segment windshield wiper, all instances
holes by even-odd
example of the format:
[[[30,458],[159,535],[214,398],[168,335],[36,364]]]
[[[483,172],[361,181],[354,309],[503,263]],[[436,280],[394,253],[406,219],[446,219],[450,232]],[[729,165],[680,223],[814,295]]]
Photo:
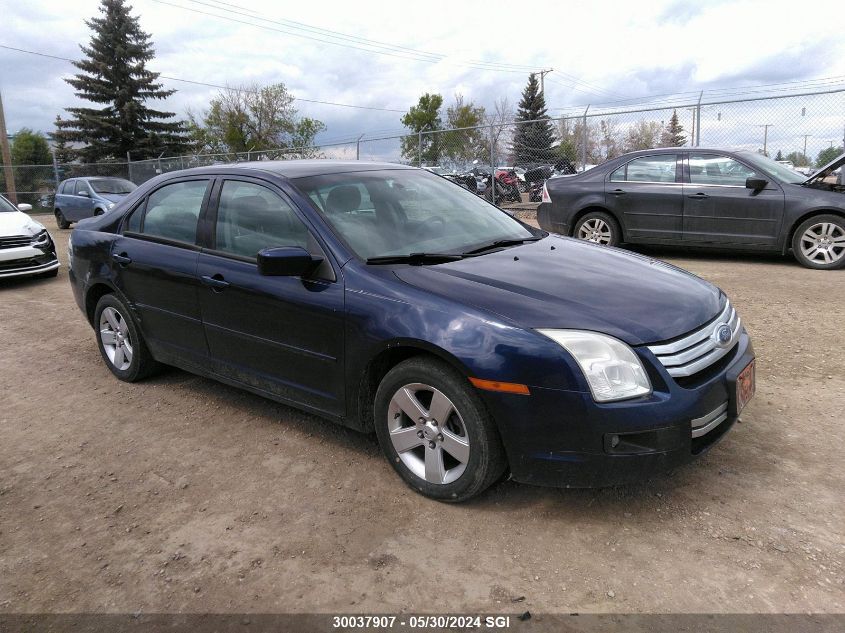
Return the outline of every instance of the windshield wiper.
[[[533,242],[542,239],[542,237],[533,236],[535,237],[508,239],[501,239],[465,252],[462,254],[466,256],[478,254],[494,249],[518,245],[528,242]]]
[[[368,258],[365,263],[377,265],[383,264],[406,263],[413,265],[434,264],[461,260],[464,256],[460,254],[416,252],[405,255],[391,255]]]

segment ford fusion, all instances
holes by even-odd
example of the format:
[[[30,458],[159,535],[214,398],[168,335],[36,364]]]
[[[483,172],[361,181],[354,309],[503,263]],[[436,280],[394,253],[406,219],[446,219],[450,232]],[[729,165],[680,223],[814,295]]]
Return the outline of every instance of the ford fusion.
[[[508,472],[517,481],[541,485],[591,487],[629,482],[671,469],[700,455],[728,432],[754,391],[754,352],[735,308],[718,288],[684,271],[656,260],[534,229],[447,180],[423,170],[389,164],[325,161],[256,162],[194,169],[160,176],[142,185],[107,214],[82,221],[71,234],[69,276],[76,301],[93,328],[104,363],[118,379],[131,382],[148,376],[163,364],[176,366],[375,434],[389,463],[411,488],[436,499],[459,502],[479,493]]]
[[[60,264],[56,256],[55,247],[51,236],[42,224],[34,220],[24,212],[31,211],[31,205],[25,204],[14,205],[4,197],[0,195],[0,278],[29,276],[53,277],[57,275]]]

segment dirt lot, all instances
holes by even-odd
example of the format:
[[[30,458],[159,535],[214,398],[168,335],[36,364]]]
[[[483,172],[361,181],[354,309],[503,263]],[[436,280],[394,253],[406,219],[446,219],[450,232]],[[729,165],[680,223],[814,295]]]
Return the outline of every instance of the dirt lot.
[[[375,440],[243,392],[175,370],[137,385],[114,380],[98,355],[92,331],[73,302],[64,267],[57,279],[0,283],[0,612],[84,611],[103,612],[517,612],[845,612],[844,427],[845,272],[806,271],[787,259],[663,253],[657,254],[720,285],[730,295],[753,339],[758,356],[758,393],[728,437],[703,459],[666,477],[631,487],[600,490],[545,490],[504,481],[472,503],[454,507],[427,500],[408,490],[380,455]],[[64,261],[68,231],[54,231]]]

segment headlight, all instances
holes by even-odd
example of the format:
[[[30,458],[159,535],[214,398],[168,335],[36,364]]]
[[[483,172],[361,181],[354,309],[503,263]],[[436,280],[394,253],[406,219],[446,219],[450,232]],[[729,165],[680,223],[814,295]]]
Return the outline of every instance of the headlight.
[[[31,245],[37,248],[43,248],[49,246],[50,241],[50,237],[46,229],[42,230],[32,238]]]
[[[629,346],[613,337],[588,331],[570,330],[540,329],[539,332],[558,343],[572,355],[582,370],[596,402],[607,402],[627,399],[651,393],[652,389],[649,379],[638,357]]]

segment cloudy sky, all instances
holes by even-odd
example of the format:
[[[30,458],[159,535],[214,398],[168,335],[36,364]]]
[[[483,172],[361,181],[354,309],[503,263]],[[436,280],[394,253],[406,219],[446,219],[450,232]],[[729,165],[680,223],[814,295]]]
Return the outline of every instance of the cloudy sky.
[[[815,3],[735,1],[563,2],[532,3],[514,2],[328,2],[266,2],[247,0],[133,0],[133,11],[153,40],[157,54],[150,67],[168,77],[215,84],[269,83],[284,82],[296,97],[370,107],[363,109],[297,102],[300,113],[326,122],[322,141],[402,132],[401,115],[424,92],[440,92],[449,102],[455,93],[488,108],[503,95],[517,102],[529,69],[555,68],[546,78],[546,96],[552,115],[571,107],[711,88],[736,88],[834,77],[845,86],[845,34],[842,30],[842,3],[823,0]],[[67,62],[0,48],[0,81],[9,132],[25,127],[48,132],[56,115],[78,101],[64,79],[73,69]],[[60,57],[79,58],[79,45],[91,37],[84,20],[97,14],[98,0],[29,0],[22,2],[1,1],[3,15],[0,44]],[[179,90],[165,105],[182,117],[187,109],[203,110],[216,89],[167,79],[165,85]],[[809,146],[827,147],[827,139],[812,138]]]

